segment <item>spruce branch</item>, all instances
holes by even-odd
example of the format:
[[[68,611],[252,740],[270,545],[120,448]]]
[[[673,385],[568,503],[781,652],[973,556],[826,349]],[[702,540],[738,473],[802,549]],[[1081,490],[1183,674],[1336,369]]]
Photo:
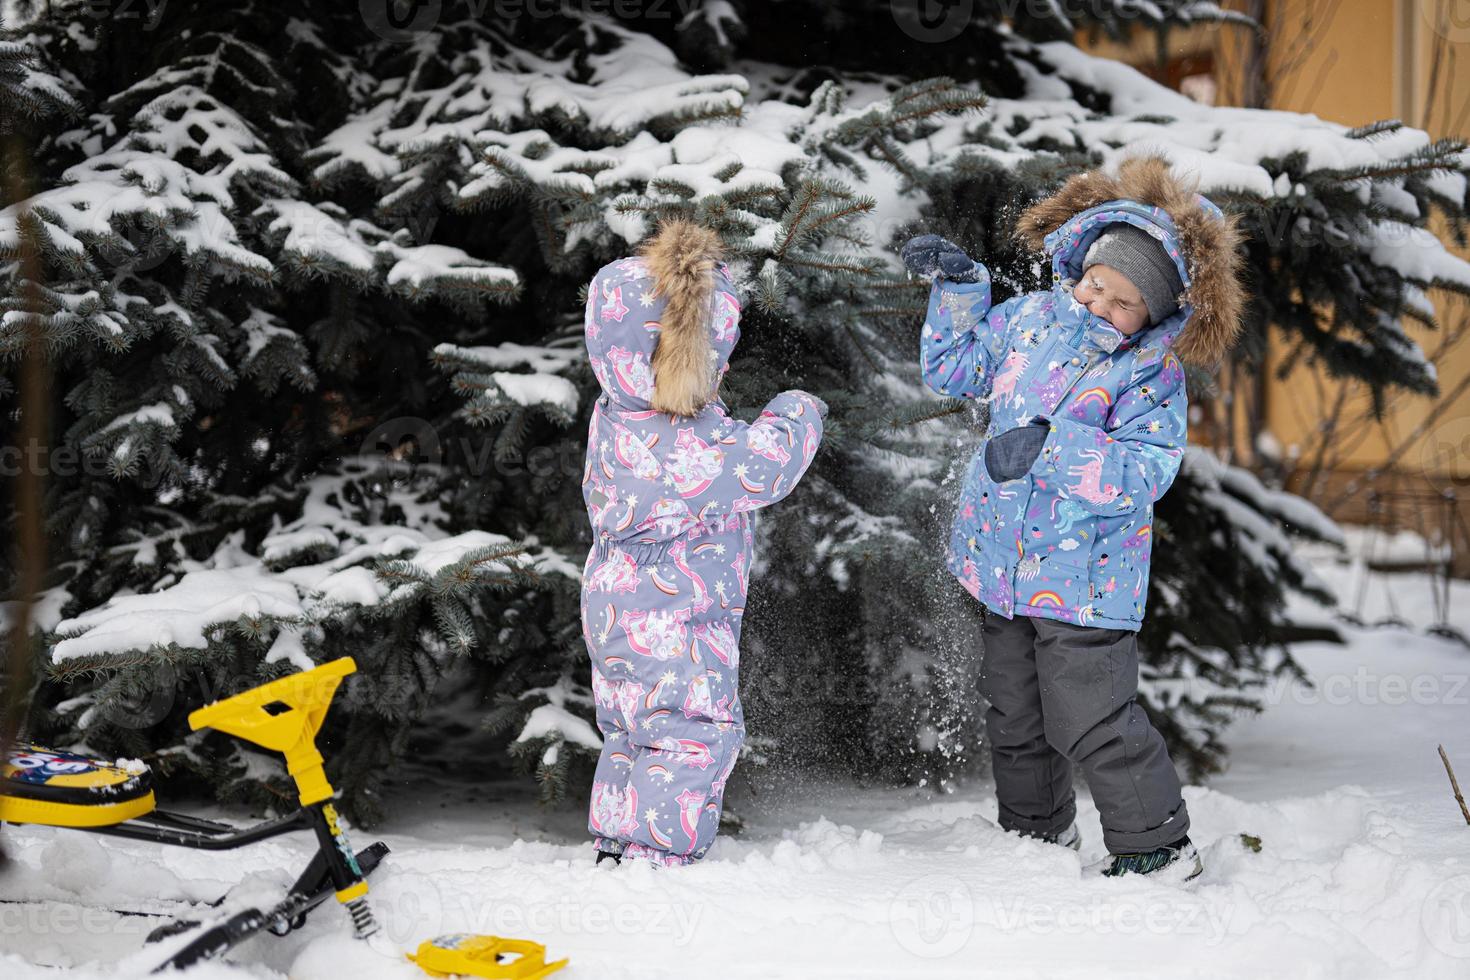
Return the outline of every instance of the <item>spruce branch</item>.
[[[887,421],[887,426],[893,430],[900,430],[911,426],[961,413],[967,410],[971,403],[962,399],[947,399],[933,407],[926,405],[903,412]]]

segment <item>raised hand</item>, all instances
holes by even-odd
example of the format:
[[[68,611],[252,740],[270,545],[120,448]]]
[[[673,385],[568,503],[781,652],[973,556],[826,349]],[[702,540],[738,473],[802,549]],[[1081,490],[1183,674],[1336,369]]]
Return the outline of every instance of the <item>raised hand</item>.
[[[816,403],[820,417],[825,420],[829,414],[829,406],[824,400],[808,392],[808,396]]]
[[[969,256],[957,245],[937,235],[928,234],[913,237],[901,247],[900,257],[911,273],[928,278],[939,275],[948,280],[959,282],[979,282],[983,277],[983,272]]]

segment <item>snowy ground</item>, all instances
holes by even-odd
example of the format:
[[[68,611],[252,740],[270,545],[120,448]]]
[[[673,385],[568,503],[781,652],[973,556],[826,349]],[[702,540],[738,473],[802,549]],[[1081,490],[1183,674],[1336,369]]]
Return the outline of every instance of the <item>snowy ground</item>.
[[[422,805],[405,808],[376,834],[394,851],[372,882],[384,939],[410,949],[419,939],[455,930],[525,935],[572,959],[569,978],[740,977],[1158,977],[1429,978],[1470,976],[1470,830],[1459,813],[1434,747],[1441,741],[1470,785],[1470,651],[1458,643],[1398,628],[1349,630],[1349,645],[1306,644],[1295,651],[1318,685],[1275,689],[1270,710],[1233,728],[1231,769],[1205,786],[1185,790],[1207,871],[1190,891],[1141,879],[1084,879],[1080,865],[1103,854],[1095,810],[1083,801],[1083,855],[1003,834],[992,823],[996,801],[984,782],[948,794],[789,784],[740,805],[750,824],[739,837],[722,838],[703,865],[672,872],[590,867],[578,813],[541,813],[520,784],[419,787]],[[6,828],[22,868],[0,881],[0,897],[32,904],[0,904],[0,969],[7,978],[139,976],[157,959],[138,946],[158,920],[111,917],[85,908],[96,903],[144,909],[215,896],[239,881],[266,891],[307,859],[307,840],[279,839],[229,854],[213,855],[37,828]],[[340,912],[328,904],[301,933],[254,939],[234,952],[235,963],[196,967],[189,977],[408,978],[422,975],[385,949],[352,942]],[[1368,594],[1393,589],[1399,613],[1420,624],[1431,621],[1426,579],[1398,574],[1373,581]],[[1470,583],[1455,583],[1453,624],[1470,635]],[[1354,569],[1317,559],[1320,574],[1340,590],[1355,588]],[[1259,854],[1239,843],[1242,832],[1262,839]]]

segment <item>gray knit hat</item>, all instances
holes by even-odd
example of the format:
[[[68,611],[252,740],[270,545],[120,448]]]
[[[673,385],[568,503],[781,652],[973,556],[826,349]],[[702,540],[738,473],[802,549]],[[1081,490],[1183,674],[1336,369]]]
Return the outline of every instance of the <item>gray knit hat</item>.
[[[1084,272],[1094,264],[1104,264],[1121,272],[1139,289],[1150,316],[1150,325],[1157,324],[1178,310],[1177,298],[1184,289],[1174,261],[1163,248],[1162,243],[1140,228],[1130,223],[1119,222],[1107,225],[1086,251],[1083,263]]]

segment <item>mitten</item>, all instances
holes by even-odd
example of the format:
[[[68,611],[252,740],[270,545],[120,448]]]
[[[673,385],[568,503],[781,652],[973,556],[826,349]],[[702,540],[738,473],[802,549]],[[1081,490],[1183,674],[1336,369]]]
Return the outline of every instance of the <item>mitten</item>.
[[[928,277],[938,272],[938,254],[943,251],[959,251],[959,247],[939,236],[931,233],[910,238],[900,249],[900,257],[909,271],[916,275]]]
[[[959,246],[937,235],[927,234],[912,238],[901,247],[900,256],[909,271],[922,277],[929,278],[937,274],[956,282],[976,282],[981,280],[982,274],[975,264]]]
[[[788,389],[781,394],[795,396],[800,400],[808,400],[812,403],[811,408],[815,408],[821,418],[826,419],[828,412],[828,407],[825,401],[809,392],[799,389]],[[796,417],[793,410],[789,410],[785,413],[792,417]]]
[[[1002,482],[1018,479],[1029,471],[1040,453],[1049,433],[1049,426],[1043,423],[1034,423],[1011,429],[991,438],[985,448],[985,466],[993,481]]]

